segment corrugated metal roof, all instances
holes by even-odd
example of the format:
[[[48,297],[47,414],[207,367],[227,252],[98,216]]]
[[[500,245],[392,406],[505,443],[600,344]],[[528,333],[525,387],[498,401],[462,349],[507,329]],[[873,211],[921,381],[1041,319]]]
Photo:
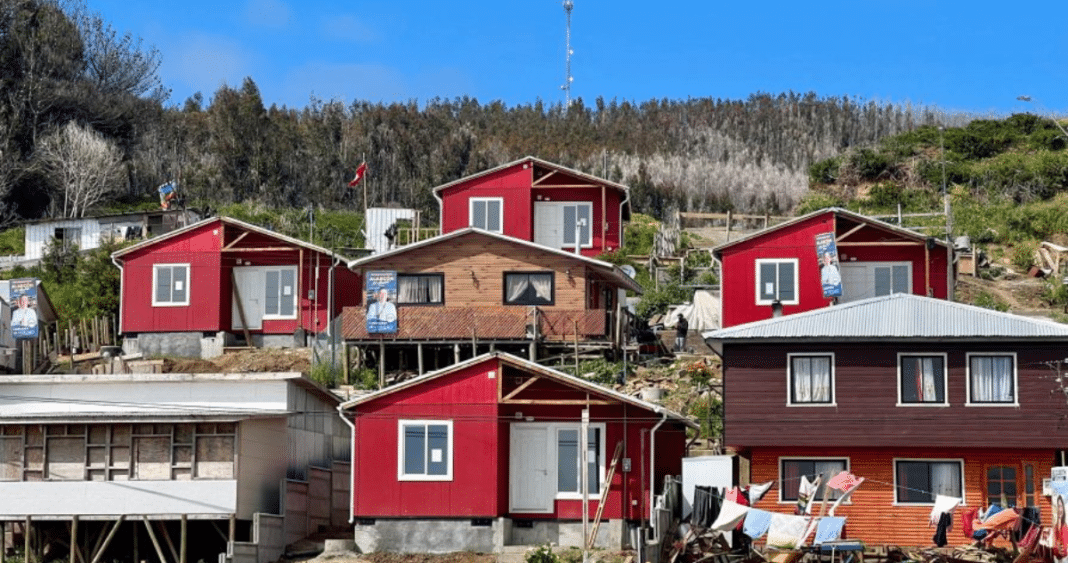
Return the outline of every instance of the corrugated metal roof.
[[[1068,340],[1068,325],[1055,322],[991,310],[975,306],[908,294],[893,294],[755,322],[703,333],[704,339],[711,345],[725,341],[773,339],[822,339],[863,340],[891,338],[912,339],[971,339],[980,338]]]

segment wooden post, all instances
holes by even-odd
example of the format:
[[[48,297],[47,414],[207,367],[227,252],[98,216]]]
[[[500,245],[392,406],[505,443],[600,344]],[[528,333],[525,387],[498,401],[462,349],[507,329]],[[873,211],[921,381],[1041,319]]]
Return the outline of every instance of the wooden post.
[[[453,345],[454,351],[454,363],[460,363],[460,346],[458,343]]]
[[[577,378],[579,375],[579,353],[578,324],[577,319],[574,323],[574,352],[575,372],[574,374]]]
[[[231,513],[229,519],[228,543],[233,544],[236,540],[236,514]]]
[[[28,514],[24,521],[24,527],[23,531],[24,539],[24,563],[30,563],[31,559],[31,534],[32,522],[31,518]]]
[[[22,360],[22,374],[31,374],[33,370],[33,351],[32,342],[29,340],[21,340]]]
[[[417,344],[417,361],[418,375],[424,375],[424,354],[423,345],[421,342]]]
[[[385,350],[384,341],[380,339],[379,342],[379,384],[380,388],[385,388]]]
[[[476,329],[472,326],[472,357],[476,357],[478,355],[477,348],[477,340]]]
[[[73,515],[71,525],[70,552],[70,563],[76,563],[76,556],[78,549],[78,522],[79,518],[78,515]]]
[[[147,516],[142,515],[143,522],[159,558],[160,563],[168,563],[164,553]]]
[[[169,535],[166,525],[166,521],[157,521],[160,525],[162,535],[171,555],[173,559],[177,562],[179,558],[179,555]]]
[[[139,535],[136,524],[135,522],[133,526],[132,543],[133,559],[133,563],[141,563],[139,549]]]
[[[180,549],[179,563],[187,563],[187,550],[188,528],[188,514],[181,514],[181,526]]]
[[[728,242],[730,241],[730,237],[732,222],[732,212],[729,208],[727,212],[726,227],[726,241]]]
[[[349,345],[346,341],[342,345],[343,376],[345,384],[351,384],[350,377],[349,352]]]
[[[104,541],[102,545],[92,558],[91,563],[99,563],[108,546],[113,539],[125,518],[125,515],[120,515],[114,524],[111,530]]]

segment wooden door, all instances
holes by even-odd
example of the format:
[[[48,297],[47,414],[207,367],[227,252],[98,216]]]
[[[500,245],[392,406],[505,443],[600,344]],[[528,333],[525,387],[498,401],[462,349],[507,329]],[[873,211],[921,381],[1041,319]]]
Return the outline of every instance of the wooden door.
[[[985,467],[985,490],[984,503],[987,507],[991,504],[997,504],[1004,507],[1025,507],[1038,505],[1041,483],[1036,472],[1037,463],[1029,461],[1022,461],[1017,463],[999,464],[990,464]]]

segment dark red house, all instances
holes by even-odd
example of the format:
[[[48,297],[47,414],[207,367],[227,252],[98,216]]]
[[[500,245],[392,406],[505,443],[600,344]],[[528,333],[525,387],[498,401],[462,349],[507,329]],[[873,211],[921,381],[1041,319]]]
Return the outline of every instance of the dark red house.
[[[121,270],[121,302],[120,327],[126,351],[170,355],[211,357],[221,354],[225,346],[245,345],[264,346],[305,346],[304,335],[322,332],[344,306],[360,302],[358,276],[347,268],[347,259],[323,248],[231,218],[215,217],[114,252],[112,259]]]
[[[583,255],[596,256],[619,248],[622,238],[623,221],[629,217],[629,189],[625,186],[529,156],[513,162],[436,187],[432,191],[440,203],[441,233],[446,234],[469,226],[537,243],[551,248],[574,251],[577,240]]]
[[[800,476],[822,473],[826,476],[845,470],[868,480],[836,514],[847,517],[846,536],[870,544],[930,546],[934,531],[927,523],[937,493],[962,499],[964,508],[983,508],[992,503],[1041,508],[1043,522],[1049,524],[1050,499],[1043,495],[1042,479],[1050,477],[1051,467],[1063,465],[1068,444],[1068,406],[1055,377],[1068,371],[1068,325],[903,293],[878,297],[708,332],[702,336],[723,360],[725,446],[749,461],[749,482],[777,482],[762,507],[788,513],[795,507]],[[960,531],[960,512],[949,540],[954,546],[969,543]]]
[[[841,303],[893,293],[905,293],[947,299],[953,279],[948,279],[946,242],[840,208],[829,208],[808,214],[714,248],[712,252],[721,269],[721,324],[726,327],[773,317],[773,309],[780,307],[782,314],[791,314],[825,307],[833,303],[833,298],[825,298],[821,282],[821,261],[817,254],[817,236],[821,235],[834,242],[837,249],[836,267],[840,270],[841,294],[836,300]]]
[[[591,521],[603,501],[604,505],[596,545],[618,547],[627,541],[627,531],[649,516],[651,487],[659,488],[665,475],[679,475],[686,448],[686,430],[697,426],[690,420],[657,406],[508,354],[498,352],[480,356],[349,401],[339,406],[342,416],[353,424],[352,503],[356,540],[362,551],[440,552],[465,550],[488,552],[499,551],[505,546],[552,542],[558,545],[582,545],[581,441],[582,411],[588,409],[588,508]],[[606,496],[601,498],[602,485],[612,474]],[[621,453],[612,471],[616,449]]]

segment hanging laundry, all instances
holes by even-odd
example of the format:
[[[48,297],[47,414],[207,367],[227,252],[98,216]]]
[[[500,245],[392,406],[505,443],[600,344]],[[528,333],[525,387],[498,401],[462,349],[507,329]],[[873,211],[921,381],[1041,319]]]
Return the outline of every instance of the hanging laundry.
[[[740,523],[741,523],[750,509],[746,506],[737,503],[730,500],[724,500],[719,515],[710,528],[718,531],[727,532],[735,528]]]
[[[748,488],[748,494],[750,505],[755,505],[758,501],[762,499],[775,482],[773,481],[769,481],[761,484],[751,484]]]
[[[930,514],[929,525],[938,525],[942,514],[948,513],[951,515],[958,505],[962,502],[961,498],[938,494],[936,497],[934,505]]]
[[[845,517],[840,517],[828,516],[820,519],[817,525],[816,532],[813,543],[818,545],[826,542],[837,541],[841,536],[846,519]]]
[[[1027,536],[1031,528],[1041,526],[1041,512],[1039,508],[1033,506],[1024,508],[1021,512],[1021,520],[1019,532],[1014,533],[1013,537],[1018,541]]]
[[[819,487],[821,477],[817,476],[811,481],[805,476],[800,477],[797,506],[794,514],[808,514],[811,510],[812,502]]]
[[[745,534],[754,539],[762,537],[768,530],[772,517],[772,513],[764,510],[751,508],[746,515],[743,531]]]
[[[721,501],[718,490],[714,493],[711,487],[697,485],[695,487],[693,507],[693,514],[691,518],[691,523],[702,528],[709,528],[718,515]]]
[[[971,507],[964,510],[963,509],[961,518],[962,524],[961,528],[964,535],[969,540],[974,539],[974,534],[975,530],[972,524],[975,522],[978,512],[978,508]]]
[[[937,547],[944,547],[948,542],[947,533],[951,526],[952,522],[952,512],[944,512],[940,514],[937,528],[932,540]]]
[[[793,549],[799,546],[803,540],[802,536],[806,534],[808,528],[809,518],[803,516],[773,513],[769,527],[767,541],[767,547],[783,549]]]
[[[732,487],[726,491],[724,498],[731,501],[748,507],[751,504],[747,496],[739,487]]]
[[[827,482],[826,486],[830,487],[830,488],[843,491],[843,492],[848,490],[858,483],[858,481],[856,477],[847,471],[843,470]]]

